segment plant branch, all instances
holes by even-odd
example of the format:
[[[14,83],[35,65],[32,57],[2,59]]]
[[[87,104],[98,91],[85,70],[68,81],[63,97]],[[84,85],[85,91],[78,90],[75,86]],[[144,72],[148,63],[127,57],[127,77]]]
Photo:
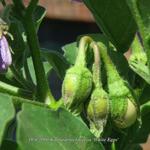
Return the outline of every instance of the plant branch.
[[[44,101],[48,104],[55,102],[54,97],[52,95],[48,85],[48,81],[47,81],[43,65],[40,52],[40,48],[36,32],[35,25],[32,18],[32,17],[30,13],[32,12],[30,12],[26,14],[24,18],[24,27],[26,31],[27,37],[28,42],[32,58],[35,71],[36,78],[37,84],[37,100],[40,101]]]
[[[98,45],[94,42],[92,42],[91,45],[90,45],[93,50],[94,54],[94,58],[93,71],[93,79],[95,86],[96,87],[101,88],[102,86],[102,84],[100,74],[100,56],[99,49]]]
[[[35,101],[33,101],[26,99],[15,96],[12,96],[12,98],[13,102],[16,107],[20,107],[23,103],[26,103],[35,105],[44,107],[48,107],[48,105],[46,105],[46,104]]]
[[[82,37],[79,43],[79,49],[77,57],[75,64],[75,65],[84,66],[86,65],[86,60],[85,62],[86,58],[86,51],[89,44],[90,46],[91,42],[93,42],[92,38],[88,37],[90,36],[85,36],[83,37]]]
[[[4,82],[0,81],[0,92],[5,93],[16,96],[22,97],[26,97],[31,98],[32,97],[32,93],[29,92],[29,91],[13,86],[8,84]]]
[[[36,7],[39,0],[31,0],[27,8],[26,13],[27,16],[31,16],[32,18],[32,15]]]

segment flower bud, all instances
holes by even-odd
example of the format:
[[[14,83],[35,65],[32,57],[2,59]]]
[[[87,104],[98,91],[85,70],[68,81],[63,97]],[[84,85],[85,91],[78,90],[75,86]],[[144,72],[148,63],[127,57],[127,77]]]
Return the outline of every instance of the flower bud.
[[[125,128],[129,127],[136,121],[137,117],[137,109],[134,103],[128,98],[126,98],[124,106],[124,111],[118,111],[118,115],[117,113],[113,113],[111,110],[112,114],[111,112],[112,115],[112,118],[118,128]],[[112,107],[115,107],[113,104]],[[113,111],[115,111],[114,108]],[[119,107],[118,105],[117,107]]]
[[[12,61],[12,59],[10,49],[7,41],[4,35],[2,35],[0,39],[0,72],[7,70],[7,68],[11,65]]]
[[[91,91],[92,85],[92,75],[90,71],[85,67],[81,66],[82,67],[76,66],[74,66],[67,70],[67,72],[63,82],[62,89],[62,97],[64,100],[65,105],[69,108],[79,106],[89,95]]]
[[[98,137],[99,137],[101,133],[102,132],[104,127],[106,124],[109,111],[109,101],[107,93],[102,89],[98,88],[97,88],[93,91],[90,102],[89,103],[87,108],[87,112],[88,118],[90,122],[90,127],[93,132],[97,138]]]

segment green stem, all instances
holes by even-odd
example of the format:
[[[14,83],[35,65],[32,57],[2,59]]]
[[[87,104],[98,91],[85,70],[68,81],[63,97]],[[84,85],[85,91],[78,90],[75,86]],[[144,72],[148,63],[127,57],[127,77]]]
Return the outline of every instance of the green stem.
[[[43,65],[40,52],[40,48],[36,32],[35,25],[33,20],[33,16],[32,16],[34,11],[37,6],[38,0],[31,0],[27,8],[25,9],[23,8],[25,8],[22,2],[22,0],[13,0],[14,4],[16,8],[16,9],[20,14],[19,13],[22,22],[24,26],[27,36],[27,38],[31,54],[33,62],[35,73],[37,85],[36,94],[37,94],[36,99],[39,101],[45,101],[45,103],[50,104],[48,105],[55,103],[55,99],[54,98],[52,95],[48,85],[48,81],[47,81]]]
[[[111,145],[111,150],[116,150],[115,142],[114,141]]]
[[[30,93],[30,92],[20,88],[10,85],[4,82],[0,81],[0,92],[6,93],[9,94],[16,96],[23,97],[31,98],[32,97],[32,93]]]
[[[13,0],[14,6],[15,4],[15,9],[20,13],[20,17],[22,20],[22,16],[24,15],[24,13],[25,8],[22,2],[22,0]]]
[[[35,25],[33,21],[32,17],[30,13],[31,13],[31,8],[33,7],[29,7],[29,13],[28,11],[24,18],[24,27],[26,31],[27,37],[28,42],[32,58],[35,71],[36,78],[37,84],[37,100],[41,101],[45,101],[48,104],[54,103],[55,101],[53,96],[52,95],[50,89],[49,91],[48,81],[47,81],[43,65],[40,52],[40,48],[36,32]],[[35,2],[34,0],[33,2]]]
[[[26,103],[35,105],[43,107],[47,107],[48,109],[48,105],[46,105],[46,104],[35,101],[33,101],[26,99],[15,96],[12,96],[12,99],[15,106],[15,107],[19,108],[18,107],[20,108],[23,103]]]
[[[98,44],[100,51],[100,53],[102,57],[106,67],[106,69],[108,73],[108,83],[110,84],[116,82],[114,81],[119,81],[121,79],[119,74],[117,70],[116,69],[116,68],[112,61],[108,55],[107,51],[107,47],[102,43],[99,42]]]
[[[28,6],[26,12],[28,17],[29,15],[31,17],[37,5],[39,0],[30,0],[30,2]]]
[[[75,64],[76,65],[81,66],[85,66],[86,64],[86,51],[88,47],[89,44],[93,41],[90,37],[86,36],[85,36],[83,37],[82,37],[79,43],[79,49]]]
[[[102,86],[102,84],[100,74],[100,56],[99,49],[98,45],[94,42],[90,44],[92,45],[91,46],[93,50],[94,54],[94,58],[93,71],[93,79],[95,86],[95,88],[101,88]]]

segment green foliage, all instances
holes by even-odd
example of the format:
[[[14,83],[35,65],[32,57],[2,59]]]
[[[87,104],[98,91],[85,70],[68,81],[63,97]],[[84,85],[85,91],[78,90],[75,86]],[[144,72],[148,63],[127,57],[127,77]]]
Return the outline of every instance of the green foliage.
[[[133,16],[138,26],[138,28],[142,37],[144,48],[146,52],[148,60],[147,65],[148,63],[147,67],[150,72],[150,45],[150,44],[149,40],[150,42],[150,36],[149,32],[150,26],[150,22],[149,18],[150,14],[149,7],[150,7],[150,3],[149,1],[139,0],[127,0],[127,2],[129,6]]]
[[[148,102],[142,105],[141,106],[141,111],[142,125],[141,127],[134,138],[135,143],[145,143],[147,140],[150,132],[150,128],[149,126],[150,120],[149,122],[150,118],[150,102]]]
[[[14,118],[15,114],[15,109],[14,109],[12,101],[10,96],[2,94],[1,92],[0,95],[0,111],[1,109],[0,114],[0,146],[2,143],[2,141],[4,137],[6,131],[9,125],[10,121]]]
[[[56,112],[49,109],[40,107],[41,106],[36,106],[29,104],[23,104],[23,108],[21,112],[18,114],[17,119],[19,123],[17,130],[17,138],[19,147],[23,150],[30,149],[52,149],[57,150],[61,149],[70,150],[70,146],[73,150],[87,149],[91,150],[95,150],[99,149],[103,150],[103,146],[100,143],[96,142],[91,142],[94,140],[94,136],[90,133],[86,125],[81,120],[81,118],[73,117],[70,113],[65,110],[61,108]],[[84,141],[78,141],[81,137]],[[26,132],[27,129],[27,125],[28,127],[28,132]],[[28,121],[28,125],[27,124],[24,123]],[[38,118],[37,116],[38,113]]]
[[[84,0],[84,1],[87,6],[91,11],[97,23],[100,28],[113,44],[114,44],[118,51],[123,52],[127,51],[133,39],[137,28],[136,29],[136,24],[126,3],[126,0],[112,0],[114,1],[110,0]]]
[[[95,150],[100,149],[113,150],[117,149],[130,150],[128,149],[136,150],[141,149],[140,143],[146,142],[150,133],[150,91],[150,18],[150,1],[146,0],[82,0],[91,11],[97,24],[103,32],[103,34],[94,34],[78,35],[77,40],[62,47],[64,55],[58,52],[41,48],[38,39],[37,34],[41,23],[46,13],[46,9],[38,5],[38,0],[31,0],[27,6],[24,5],[22,0],[12,0],[11,4],[5,3],[5,0],[0,0],[3,10],[0,16],[6,23],[0,22],[0,36],[6,36],[12,52],[13,62],[6,72],[0,72],[0,149],[5,150],[11,149],[14,150],[31,150],[52,149],[57,150],[61,149],[70,150]],[[52,69],[56,72],[58,77],[63,81],[62,88],[62,98],[55,100],[49,87],[48,80],[49,73]],[[131,57],[127,60],[123,54],[131,47]],[[99,44],[98,52],[94,52],[92,43]],[[9,27],[8,33],[2,32],[4,27]],[[2,52],[0,44],[0,64]],[[118,140],[109,142],[109,140],[117,139]],[[134,36],[138,30],[138,36]],[[12,120],[16,121],[13,124]]]
[[[41,52],[44,58],[46,59],[56,72],[58,76],[62,79],[64,78],[65,73],[69,66],[69,65],[62,55],[55,51],[48,50],[44,49],[42,49]]]

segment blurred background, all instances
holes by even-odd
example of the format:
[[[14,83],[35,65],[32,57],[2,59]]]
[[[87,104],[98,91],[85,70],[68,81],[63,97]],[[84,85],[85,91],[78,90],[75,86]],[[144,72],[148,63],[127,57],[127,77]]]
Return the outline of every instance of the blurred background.
[[[47,11],[46,16],[41,25],[38,34],[39,39],[41,47],[49,49],[58,51],[62,53],[61,47],[65,44],[70,43],[76,40],[77,36],[82,35],[80,34],[95,33],[101,32],[94,21],[94,19],[89,11],[85,6],[83,3],[79,3],[72,0],[39,0],[39,4],[43,6],[46,10]],[[61,95],[61,82],[54,72],[52,72],[50,78],[50,87],[52,87],[52,91],[54,95],[57,99],[59,99]],[[150,150],[150,138],[147,143],[142,145],[144,149],[145,150]],[[25,4],[29,4],[28,3],[29,0],[24,0]],[[12,0],[8,0],[6,1],[10,1]]]

